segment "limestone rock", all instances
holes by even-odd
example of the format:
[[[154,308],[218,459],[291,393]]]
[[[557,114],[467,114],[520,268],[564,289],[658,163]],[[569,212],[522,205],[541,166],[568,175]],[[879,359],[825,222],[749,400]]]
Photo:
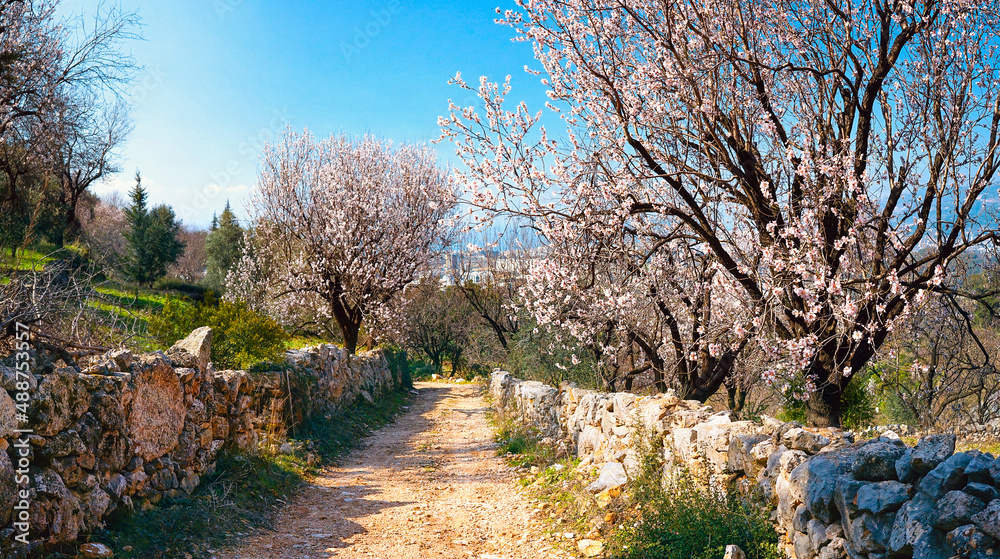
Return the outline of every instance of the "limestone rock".
[[[812,543],[807,534],[801,533],[794,533],[793,540],[793,547],[796,558],[812,558],[815,554],[816,550],[812,547]]]
[[[1000,486],[1000,458],[993,460],[988,469],[989,473],[991,477],[991,481],[987,481],[984,483],[991,483],[995,485]]]
[[[0,452],[0,526],[5,526],[10,521],[14,506],[17,500],[17,494],[18,488],[15,482],[15,468],[6,452]]]
[[[952,455],[940,463],[923,478],[918,486],[919,490],[928,494],[935,499],[939,499],[947,492],[960,487],[964,485],[964,468],[971,461],[972,457],[964,452]]]
[[[950,559],[954,556],[945,538],[945,534],[937,530],[930,530],[922,535],[913,545],[913,559]]]
[[[604,548],[603,543],[600,541],[588,539],[582,539],[577,542],[577,546],[581,554],[585,557],[595,557],[601,554]]]
[[[17,369],[0,365],[0,387],[9,392],[14,393],[18,391],[18,382],[28,382],[28,392],[33,393],[37,387],[37,380],[33,374],[23,375],[17,375]]]
[[[62,367],[44,376],[32,401],[32,411],[35,416],[33,423],[37,434],[45,437],[54,435],[66,428],[88,410],[90,399],[86,386],[78,380],[78,373],[70,367]]]
[[[946,531],[952,530],[971,521],[972,516],[983,510],[987,506],[981,500],[961,491],[950,491],[937,502],[937,513],[933,523],[933,527]]]
[[[106,545],[99,543],[91,543],[82,544],[79,548],[80,553],[83,557],[90,558],[112,558],[114,555],[112,550]]]
[[[112,497],[117,500],[121,498],[127,486],[127,482],[124,476],[119,473],[114,473],[104,487],[104,490]]]
[[[970,483],[988,484],[992,484],[993,480],[991,475],[989,469],[994,460],[992,454],[975,451],[969,451],[966,453],[972,455],[972,459],[966,466],[964,471],[965,475]]]
[[[91,401],[89,410],[96,418],[104,429],[111,431],[122,430],[125,426],[125,410],[121,400],[120,395],[99,390],[91,393]]]
[[[127,421],[136,454],[146,460],[152,460],[176,448],[183,426],[186,412],[183,400],[183,394],[179,380],[165,359],[155,355],[142,357],[132,378],[134,395]]]
[[[803,428],[795,427],[785,431],[780,440],[785,445],[794,450],[800,450],[810,454],[814,454],[830,443],[830,439],[822,435],[811,432]]]
[[[211,356],[212,328],[205,326],[194,330],[185,338],[177,342],[168,350],[167,355],[176,365],[190,366],[191,360],[200,371],[205,372]]]
[[[752,474],[756,473],[757,467],[754,459],[751,455],[751,451],[757,444],[769,439],[768,435],[761,433],[751,433],[749,434],[737,434],[731,437],[728,452],[727,466],[726,471],[729,473],[741,473],[748,472]]]
[[[908,447],[907,447],[902,455],[896,461],[894,465],[898,480],[905,483],[909,483],[915,480],[917,476],[917,474],[913,467],[913,449]]]
[[[598,478],[596,481],[587,486],[587,490],[593,493],[599,493],[606,490],[620,487],[624,485],[629,481],[624,467],[621,463],[613,462],[607,462],[602,468]]]
[[[984,510],[972,516],[972,523],[985,532],[994,538],[1000,538],[1000,499],[995,499],[988,504]]]
[[[832,539],[826,546],[819,550],[818,557],[820,559],[841,559],[848,555],[846,549],[847,541],[840,537]]]
[[[850,524],[850,537],[849,541],[854,549],[862,553],[880,552],[886,550],[892,531],[892,513],[877,516],[867,512],[862,514]]]
[[[879,514],[885,511],[892,511],[897,509],[909,499],[910,486],[897,481],[884,481],[865,485],[857,491],[857,506],[859,510],[870,512],[874,514]]]
[[[974,554],[976,551],[988,549],[996,544],[996,540],[973,524],[967,524],[958,527],[947,534],[946,540],[960,557],[968,557]]]
[[[854,520],[859,516],[859,492],[867,485],[874,485],[869,482],[858,482],[848,475],[842,475],[837,478],[832,497],[837,510],[842,520],[845,530],[849,529]],[[869,506],[873,506],[875,498],[869,498]]]
[[[933,530],[932,523],[935,517],[935,504],[933,499],[925,493],[916,493],[915,497],[904,504],[897,514],[893,525],[888,548],[893,554],[907,554],[911,553],[924,542],[924,536]]]
[[[905,446],[880,441],[865,445],[858,449],[853,466],[853,474],[856,479],[864,481],[882,481],[898,479],[895,463],[905,452]]]
[[[198,485],[200,483],[200,479],[198,475],[193,473],[190,473],[181,480],[180,484],[180,488],[186,492],[187,494],[191,494]]]
[[[129,371],[134,361],[134,357],[131,351],[127,349],[122,349],[120,350],[115,350],[108,353],[107,355],[115,364],[119,371]]]
[[[954,453],[956,438],[955,434],[937,434],[923,437],[913,449],[911,461],[914,470],[918,476],[926,474],[943,462]]]
[[[833,521],[832,508],[834,490],[839,477],[844,474],[849,472],[853,462],[853,455],[849,449],[844,449],[815,455],[796,467],[789,476],[790,489],[794,496],[806,504],[814,518],[828,524]]]
[[[811,519],[811,515],[808,510],[808,509],[804,504],[800,504],[796,509],[792,517],[792,527],[795,532],[806,532],[808,528],[808,522],[816,522]]]
[[[977,498],[983,502],[988,503],[995,499],[1000,498],[1000,495],[994,487],[981,483],[970,482],[963,489],[964,492]]]
[[[742,549],[737,545],[731,544],[726,546],[724,555],[722,559],[746,559],[746,555]]]
[[[79,501],[74,494],[67,489],[61,477],[55,471],[46,469],[35,476],[35,489],[38,496],[34,502],[35,507],[32,513],[32,526],[48,526],[49,532],[49,543],[68,543],[76,540],[81,528],[83,513]]]
[[[16,434],[18,428],[17,411],[13,400],[6,390],[0,390],[0,438],[6,438]]]
[[[827,527],[817,520],[810,520],[807,524],[805,532],[809,537],[811,541],[813,549],[820,549],[831,539],[827,533]]]
[[[83,514],[83,523],[85,527],[92,529],[103,525],[101,520],[112,505],[112,501],[109,495],[103,489],[97,488],[84,495],[81,496],[81,506]]]

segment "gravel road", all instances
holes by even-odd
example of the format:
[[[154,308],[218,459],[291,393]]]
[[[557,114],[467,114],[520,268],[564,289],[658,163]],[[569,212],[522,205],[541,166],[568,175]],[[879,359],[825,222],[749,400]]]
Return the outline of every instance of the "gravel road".
[[[325,468],[280,515],[275,530],[249,539],[240,547],[219,555],[227,559],[327,558],[350,559],[426,559],[430,558],[527,559],[570,556],[542,536],[545,528],[528,499],[518,490],[517,477],[495,454],[491,431],[484,416],[486,405],[478,395],[480,387],[467,384],[417,383],[419,394],[396,422],[375,433],[336,467]]]

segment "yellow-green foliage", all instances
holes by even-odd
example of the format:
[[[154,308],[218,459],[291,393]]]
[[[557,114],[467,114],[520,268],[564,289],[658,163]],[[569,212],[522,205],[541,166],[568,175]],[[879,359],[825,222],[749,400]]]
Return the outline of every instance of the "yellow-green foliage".
[[[247,369],[261,361],[279,361],[283,353],[288,335],[275,321],[264,315],[255,312],[244,303],[221,300],[209,295],[200,303],[194,304],[170,297],[166,298],[161,312],[150,319],[150,333],[167,346],[185,337],[193,330],[202,326],[209,326],[213,329],[212,360],[217,369],[229,368]]]

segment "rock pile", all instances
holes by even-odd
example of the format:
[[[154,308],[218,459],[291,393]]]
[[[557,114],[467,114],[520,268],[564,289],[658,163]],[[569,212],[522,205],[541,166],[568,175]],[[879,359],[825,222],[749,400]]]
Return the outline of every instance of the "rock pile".
[[[566,383],[558,389],[516,379],[499,370],[491,377],[491,391],[498,406],[509,410],[547,435],[561,437],[586,464],[620,466],[632,477],[639,467],[636,434],[646,433],[663,438],[664,476],[685,469],[708,486],[721,489],[733,483],[742,490],[758,492],[774,507],[773,518],[786,555],[799,559],[851,557],[877,559],[894,556],[983,558],[1000,556],[1000,459],[977,451],[955,453],[954,434],[929,435],[910,448],[890,431],[875,439],[856,443],[851,433],[836,429],[813,429],[768,418],[762,423],[732,420],[729,412],[716,413],[697,402],[680,400],[671,393],[641,397],[626,393],[609,394],[580,389]]]
[[[19,434],[14,401],[16,376],[13,368],[0,366],[0,451],[0,489],[0,555],[13,548],[18,531],[13,522],[20,490],[28,490],[29,538],[34,545],[74,541],[81,532],[98,528],[109,514],[119,508],[149,508],[163,498],[191,494],[203,477],[213,471],[221,448],[254,449],[269,421],[280,421],[287,394],[284,374],[307,374],[320,379],[321,390],[313,397],[329,409],[352,403],[364,389],[378,394],[396,386],[384,355],[348,356],[327,345],[291,352],[289,358],[297,366],[287,373],[272,372],[252,376],[244,371],[215,371],[209,362],[211,329],[200,328],[166,352],[138,355],[119,350],[99,357],[82,370],[64,364],[45,374],[29,376],[30,403],[28,425],[34,433]],[[26,478],[18,479],[17,471],[20,448],[25,446],[29,465]]]

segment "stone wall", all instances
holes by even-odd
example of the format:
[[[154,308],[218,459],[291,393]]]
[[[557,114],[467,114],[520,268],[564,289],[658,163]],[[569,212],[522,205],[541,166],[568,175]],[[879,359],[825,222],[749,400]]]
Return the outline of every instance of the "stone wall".
[[[800,559],[845,557],[878,559],[897,556],[932,558],[964,557],[983,558],[1000,556],[1000,460],[979,451],[956,453],[954,434],[929,435],[911,448],[890,431],[877,439],[855,442],[852,433],[836,429],[812,429],[768,418],[762,423],[733,420],[729,412],[717,412],[697,402],[681,400],[669,393],[655,396],[595,392],[564,384],[559,390],[539,383],[518,380],[499,370],[492,375],[490,389],[497,407],[513,412],[545,436],[557,438],[586,463],[600,467],[602,474],[593,491],[608,490],[620,478],[636,475],[639,464],[636,435],[640,432],[662,437],[664,476],[685,469],[710,487],[720,489],[731,484],[744,491],[759,493],[773,508],[773,519],[786,555]]]
[[[29,379],[30,408],[27,434],[17,433],[15,369],[0,365],[0,450],[0,496],[0,555],[25,546],[13,540],[24,529],[16,523],[21,514],[21,490],[27,490],[29,536],[32,546],[76,540],[80,533],[102,526],[105,518],[118,508],[149,508],[163,498],[191,493],[204,476],[214,471],[217,456],[222,448],[255,449],[264,434],[281,430],[289,417],[289,387],[304,384],[311,387],[310,409],[335,410],[364,397],[370,399],[398,385],[382,352],[352,356],[333,346],[325,345],[288,352],[289,369],[249,375],[246,371],[215,371],[210,362],[211,329],[200,328],[166,352],[135,355],[125,349],[97,357],[81,367],[60,362],[43,366],[37,362]]]

